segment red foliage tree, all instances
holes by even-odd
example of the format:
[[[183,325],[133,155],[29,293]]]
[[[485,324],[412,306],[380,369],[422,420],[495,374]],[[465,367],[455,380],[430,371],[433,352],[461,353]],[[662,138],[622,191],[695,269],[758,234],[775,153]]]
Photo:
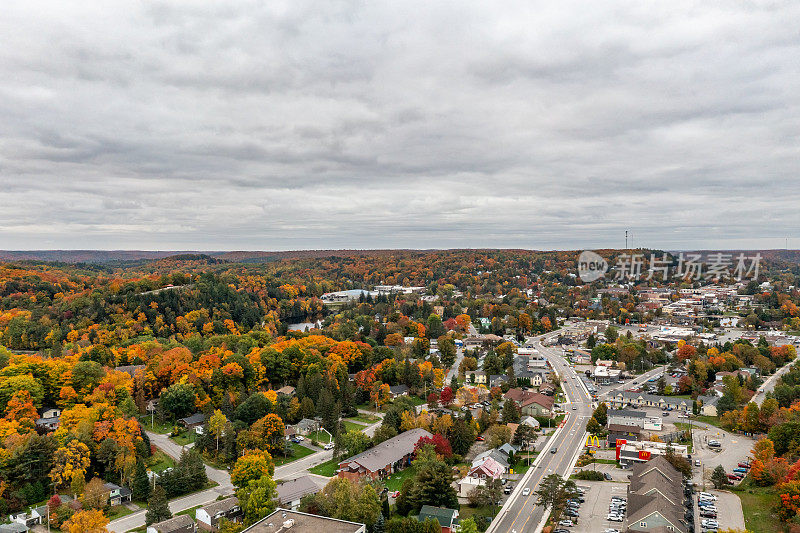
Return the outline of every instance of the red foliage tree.
[[[448,405],[452,402],[453,398],[453,393],[452,389],[448,386],[443,388],[441,393],[440,400],[443,405]]]
[[[428,444],[432,444],[437,454],[446,458],[452,456],[453,452],[450,443],[445,437],[440,434],[436,434],[431,437],[421,437],[415,445],[415,452]]]

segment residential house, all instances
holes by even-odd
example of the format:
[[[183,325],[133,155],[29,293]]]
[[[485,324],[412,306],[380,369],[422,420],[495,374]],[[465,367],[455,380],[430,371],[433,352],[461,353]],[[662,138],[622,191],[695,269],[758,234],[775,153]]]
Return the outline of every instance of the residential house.
[[[203,529],[210,531],[217,531],[219,526],[219,521],[224,518],[235,523],[241,521],[242,511],[237,497],[233,496],[222,500],[213,502],[196,510],[195,517],[199,526]]]
[[[628,406],[657,408],[664,410],[674,410],[686,412],[690,412],[692,408],[692,400],[688,399],[626,391],[620,391],[612,398],[610,403],[613,408],[620,408]]]
[[[385,477],[408,466],[414,453],[416,443],[423,437],[432,437],[431,433],[421,428],[415,428],[404,432],[361,453],[340,462],[338,475],[353,480],[366,476],[375,479]]]
[[[480,465],[486,460],[490,458],[497,463],[503,468],[503,473],[507,472],[510,466],[508,455],[496,448],[482,452],[473,459],[471,464],[473,468]]]
[[[521,425],[527,425],[535,429],[539,429],[540,428],[540,424],[537,419],[531,416],[526,416],[521,419],[520,424]]]
[[[146,533],[196,533],[197,527],[192,518],[186,515],[180,515],[170,519],[147,526]]]
[[[309,475],[305,475],[293,480],[284,482],[277,486],[278,499],[282,507],[295,510],[299,507],[301,498],[306,495],[319,493],[321,489],[313,480]]]
[[[55,431],[58,427],[60,418],[62,411],[61,409],[54,407],[46,407],[38,410],[39,418],[34,422],[37,428],[47,431]]]
[[[319,430],[321,426],[320,420],[304,418],[294,426],[297,434],[304,435],[308,435],[315,432]]]
[[[176,420],[179,425],[187,429],[192,429],[201,428],[205,421],[205,415],[202,413],[195,413],[193,415]]]
[[[243,530],[242,533],[360,533],[366,533],[366,524],[352,522],[285,509],[279,508],[271,514]]]
[[[707,416],[718,416],[717,405],[720,399],[720,396],[714,395],[704,396],[698,397],[698,401],[702,402],[701,414]]]
[[[480,384],[487,385],[487,375],[485,371],[479,370],[474,371],[470,371],[466,376],[472,384]]]
[[[520,410],[523,415],[530,416],[553,417],[554,398],[540,393],[535,393],[534,395],[523,401],[520,405]]]
[[[29,531],[29,527],[27,525],[15,522],[7,524],[0,524],[0,533],[26,533]]]
[[[423,522],[429,519],[436,519],[441,527],[442,533],[451,533],[458,528],[458,521],[459,511],[453,509],[423,505],[418,516],[418,521]]]
[[[295,392],[295,387],[287,385],[285,386],[280,388],[276,390],[277,395],[290,396],[294,396]]]
[[[398,385],[390,386],[390,394],[392,399],[402,396],[408,395],[409,391],[408,385],[403,384]]]
[[[120,505],[131,501],[132,493],[130,489],[126,487],[122,487],[113,483],[105,483],[104,487],[108,492],[108,503],[112,506]]]

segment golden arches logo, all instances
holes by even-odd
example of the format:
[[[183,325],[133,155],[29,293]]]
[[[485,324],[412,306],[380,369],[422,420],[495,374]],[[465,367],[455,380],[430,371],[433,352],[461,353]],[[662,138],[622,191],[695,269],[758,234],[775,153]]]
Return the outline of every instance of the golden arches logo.
[[[586,447],[600,447],[600,444],[598,436],[594,435],[587,435],[586,442]]]

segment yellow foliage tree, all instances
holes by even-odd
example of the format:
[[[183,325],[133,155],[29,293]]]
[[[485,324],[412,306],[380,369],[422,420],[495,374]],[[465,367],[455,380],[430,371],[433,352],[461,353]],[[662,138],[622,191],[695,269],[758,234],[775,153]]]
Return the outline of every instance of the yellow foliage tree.
[[[66,531],[69,533],[108,533],[108,529],[105,526],[109,523],[109,519],[105,516],[103,512],[99,510],[81,510],[76,513],[62,525],[62,531]]]

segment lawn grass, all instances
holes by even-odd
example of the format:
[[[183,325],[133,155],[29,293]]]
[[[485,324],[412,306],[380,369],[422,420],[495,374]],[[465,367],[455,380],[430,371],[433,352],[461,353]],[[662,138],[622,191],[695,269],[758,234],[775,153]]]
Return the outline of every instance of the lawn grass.
[[[122,505],[112,507],[107,510],[106,515],[108,517],[109,521],[117,519],[132,513],[135,512]]]
[[[368,415],[359,413],[357,416],[349,417],[346,419],[358,423],[366,424],[370,425],[382,419],[374,415]]]
[[[174,442],[182,446],[184,446],[194,442],[196,438],[197,434],[192,430],[182,432],[178,435],[170,438]]]
[[[413,466],[409,466],[409,467],[393,474],[389,477],[384,480],[385,486],[391,491],[396,491],[400,490],[405,479],[411,478],[415,475],[416,471]]]
[[[777,496],[768,488],[752,486],[747,480],[733,491],[741,500],[745,523],[747,530],[756,533],[779,533],[783,531],[780,520],[773,509],[777,503]]]
[[[203,506],[204,505],[199,505],[176,513],[175,512],[173,516],[183,515],[187,515],[194,519],[195,517],[196,510]]]
[[[291,447],[293,452],[293,455],[289,457],[285,457],[278,455],[273,456],[273,460],[276,467],[292,462],[301,458],[315,453],[314,451],[304,446],[300,445],[296,443],[291,443]]]
[[[418,405],[422,405],[427,403],[427,401],[416,396],[408,395],[409,396],[405,396],[410,399],[413,405],[417,406]]]
[[[157,448],[154,454],[149,458],[147,467],[148,466],[153,472],[160,473],[168,468],[171,468],[175,466],[175,461],[169,456]]]
[[[692,418],[697,423],[706,424],[718,427],[720,426],[720,421],[718,417],[713,417],[705,415],[697,415]],[[696,425],[698,424],[693,424]]]
[[[141,415],[139,419],[143,427],[147,430],[155,433],[162,434],[166,434],[171,432],[173,428],[173,424],[170,422],[162,422],[156,419],[155,418],[154,423],[155,424],[151,425],[151,417],[146,415]]]
[[[335,475],[335,471],[339,468],[339,459],[332,459],[330,460],[315,466],[309,469],[310,473],[327,477],[332,477]]]
[[[349,421],[350,420],[343,420],[342,423],[344,424],[346,431],[363,431],[366,427],[364,425]]]

